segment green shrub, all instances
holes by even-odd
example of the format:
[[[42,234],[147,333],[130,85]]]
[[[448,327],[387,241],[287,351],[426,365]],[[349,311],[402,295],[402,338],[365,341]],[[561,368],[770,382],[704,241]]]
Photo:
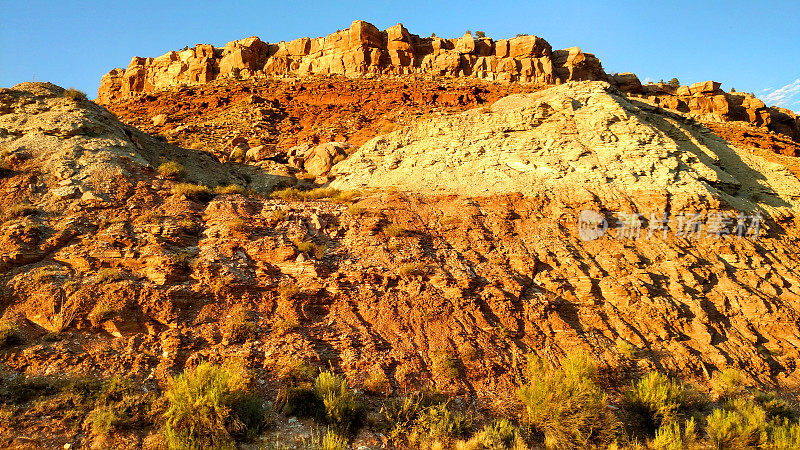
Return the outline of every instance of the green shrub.
[[[323,436],[319,445],[320,450],[344,450],[348,448],[348,439],[340,434],[334,430],[330,428],[326,430],[326,434]]]
[[[109,407],[94,408],[88,415],[86,420],[89,424],[91,433],[94,436],[104,436],[109,434],[121,421],[121,419],[113,409]]]
[[[796,423],[791,423],[787,420],[775,423],[770,429],[769,434],[769,441],[763,448],[778,450],[792,450],[800,448],[800,424]]]
[[[160,175],[165,178],[176,180],[181,180],[185,175],[185,168],[180,164],[174,161],[170,161],[161,164],[157,170]]]
[[[674,421],[666,423],[656,430],[655,436],[654,440],[650,442],[650,447],[655,450],[687,450],[693,448],[698,441],[695,420],[691,418],[684,422],[683,430],[678,421]]]
[[[457,363],[457,357],[449,352],[444,352],[436,354],[433,360],[433,370],[436,375],[452,380],[460,376],[460,372]]]
[[[211,190],[206,186],[189,183],[180,183],[172,186],[172,193],[176,195],[182,195],[199,202],[209,202],[213,197]]]
[[[363,410],[358,398],[347,386],[345,380],[329,371],[323,371],[316,378],[314,388],[315,392],[324,405],[325,411],[325,421],[341,433],[354,434],[360,426],[363,418]]]
[[[447,407],[447,403],[444,402],[435,404],[423,409],[415,420],[409,436],[409,442],[419,444],[433,442],[446,442],[452,439],[460,438],[467,434],[470,427],[470,423],[462,414],[452,411]]]
[[[458,437],[465,434],[469,427],[469,423],[462,415],[449,411],[446,403],[436,395],[425,392],[419,392],[386,402],[380,410],[385,424],[386,432],[391,442],[401,442],[406,441],[417,446],[435,440],[439,441]]]
[[[93,327],[98,327],[106,320],[112,317],[116,311],[116,310],[110,301],[106,299],[102,299],[95,304],[95,305],[88,315],[88,318]]]
[[[83,92],[70,86],[70,88],[63,91],[63,97],[74,101],[79,102],[87,99],[87,95]]]
[[[627,407],[641,419],[643,427],[652,433],[664,423],[668,423],[676,419],[678,410],[684,405],[686,397],[684,388],[681,384],[658,372],[650,372],[632,385],[630,389],[626,392],[624,397]]]
[[[336,194],[332,196],[332,200],[339,203],[347,203],[351,202],[362,195],[360,191],[356,190],[347,190],[345,191],[341,191]]]
[[[222,334],[225,339],[231,343],[238,343],[247,341],[255,336],[256,325],[251,319],[251,312],[241,305],[235,305],[229,312],[222,327]]]
[[[188,369],[180,376],[170,379],[164,395],[168,405],[164,416],[166,420],[164,434],[167,445],[171,449],[233,448],[236,441],[251,438],[264,427],[265,409],[260,398],[247,391],[246,372],[242,368],[231,365],[218,366],[207,362],[202,362],[194,369]]]
[[[529,357],[526,375],[527,383],[518,389],[517,394],[525,409],[522,419],[543,436],[546,448],[585,448],[592,445],[605,445],[613,442],[618,433],[619,423],[607,407],[606,395],[595,382],[596,368],[586,353],[576,353],[567,356],[562,362],[562,368],[554,368],[544,361],[534,356]]]
[[[737,397],[745,393],[745,380],[744,376],[739,370],[732,368],[726,368],[722,370],[715,372],[712,377],[710,382],[712,390],[718,399],[723,400],[729,400]]]
[[[124,274],[123,271],[117,268],[102,268],[98,269],[95,275],[95,284],[104,284],[120,280],[124,278]]]
[[[22,340],[21,335],[18,330],[16,326],[10,322],[0,322],[0,348],[19,344]]]
[[[236,184],[230,184],[223,186],[218,186],[213,189],[214,194],[239,194],[244,195],[247,193],[243,187]]]
[[[767,424],[765,411],[750,400],[739,398],[727,403],[724,408],[715,409],[706,419],[707,423],[706,431],[713,447],[717,449],[729,449],[756,448],[766,443],[767,439]]]
[[[325,255],[327,251],[326,247],[322,245],[319,245],[309,241],[305,241],[295,240],[294,243],[299,251],[307,256],[312,257],[318,260],[322,259]]]
[[[8,220],[22,217],[31,216],[37,213],[38,209],[34,205],[28,204],[20,204],[9,207],[3,215],[3,220]]]
[[[349,194],[342,194],[342,192],[333,188],[317,188],[306,190],[302,190],[292,187],[272,192],[271,197],[274,198],[290,201],[309,200],[316,200],[325,198],[342,199],[346,199]],[[338,200],[341,201],[348,201],[346,200]],[[344,195],[344,197],[339,196]]]
[[[382,230],[385,235],[389,237],[396,237],[402,235],[407,231],[402,227],[394,223],[385,226]]]
[[[521,448],[525,448],[522,437],[518,428],[511,423],[508,419],[503,418],[486,425],[468,441],[457,446],[457,450],[500,450]]]
[[[798,412],[796,406],[785,400],[777,396],[775,393],[769,392],[756,391],[754,397],[755,401],[764,409],[767,414],[769,420],[781,420],[798,421]]]

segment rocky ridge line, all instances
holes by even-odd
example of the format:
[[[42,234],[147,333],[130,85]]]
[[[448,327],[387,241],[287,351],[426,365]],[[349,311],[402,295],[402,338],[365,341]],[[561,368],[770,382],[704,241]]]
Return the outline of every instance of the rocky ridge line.
[[[664,83],[643,85],[634,73],[606,74],[598,58],[575,47],[555,51],[546,40],[538,36],[524,35],[499,40],[467,33],[460,38],[421,37],[410,33],[401,23],[382,31],[367,22],[356,19],[350,27],[324,37],[312,38],[306,37],[287,42],[265,43],[256,36],[230,42],[220,49],[209,44],[199,44],[153,58],[133,57],[127,69],[115,68],[102,77],[97,100],[104,104],[119,102],[137,95],[185,85],[203,84],[220,79],[243,79],[268,77],[341,75],[349,77],[399,76],[412,75],[477,78],[491,81],[530,83],[549,85],[572,81],[607,81],[628,94],[645,96],[663,107],[703,116],[704,120],[717,122],[740,121],[800,140],[800,117],[791,110],[768,106],[751,94],[721,91],[719,82],[707,81],[677,88]],[[785,152],[781,147],[776,152]]]

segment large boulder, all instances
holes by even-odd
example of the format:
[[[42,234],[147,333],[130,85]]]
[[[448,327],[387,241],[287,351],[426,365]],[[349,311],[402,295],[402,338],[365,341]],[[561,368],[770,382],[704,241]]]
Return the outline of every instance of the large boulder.
[[[328,142],[309,149],[305,153],[303,164],[303,169],[308,173],[315,176],[319,176],[327,174],[335,164],[345,159],[348,155],[348,150],[352,148],[351,144],[340,142]]]

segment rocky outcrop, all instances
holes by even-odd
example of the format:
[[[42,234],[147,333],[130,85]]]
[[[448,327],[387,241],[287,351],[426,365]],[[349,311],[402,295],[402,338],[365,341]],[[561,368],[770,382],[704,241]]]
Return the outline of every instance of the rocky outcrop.
[[[312,39],[306,37],[287,42],[266,43],[255,37],[229,42],[223,49],[204,44],[152,58],[133,57],[127,69],[114,69],[102,77],[98,98],[100,103],[109,103],[137,94],[180,85],[207,83],[218,78],[245,78],[269,76],[342,75],[352,77],[374,76],[384,74],[421,74],[452,77],[474,77],[490,80],[530,82],[553,84],[574,80],[606,80],[599,58],[575,48],[553,51],[549,43],[540,37],[528,35],[495,41],[487,37],[478,38],[468,34],[456,39],[445,39],[433,36],[426,38],[411,34],[401,23],[382,31],[366,21],[357,20],[347,29],[322,37]]]
[[[784,135],[800,143],[800,116],[790,110],[774,107],[768,108],[766,104],[752,94],[739,92],[726,92],[721,89],[721,83],[713,81],[700,82],[687,86],[674,87],[665,83],[653,83],[642,85],[637,76],[631,73],[622,73],[609,76],[609,81],[624,92],[645,98],[657,105],[682,112],[688,113],[705,122],[743,122],[756,127],[762,127]]]
[[[766,169],[763,162],[745,164],[751,157],[686,118],[634,99],[628,99],[605,82],[573,82],[534,93],[512,95],[499,100],[490,107],[478,108],[453,116],[426,120],[392,133],[374,138],[343,162],[335,166],[332,173],[338,177],[331,185],[341,189],[383,188],[394,186],[402,190],[427,193],[444,193],[476,196],[519,192],[525,195],[566,199],[578,196],[609,202],[619,201],[620,196],[631,200],[630,208],[640,212],[659,210],[699,210],[719,207],[753,211],[766,192],[772,200],[761,206],[764,210],[799,208],[800,182],[784,168]],[[711,89],[719,86],[710,84],[696,89]]]

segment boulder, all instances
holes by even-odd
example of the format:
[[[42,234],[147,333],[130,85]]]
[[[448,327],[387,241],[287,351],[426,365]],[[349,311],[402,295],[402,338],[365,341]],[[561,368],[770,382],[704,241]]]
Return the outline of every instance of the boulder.
[[[616,74],[612,76],[612,84],[616,85],[619,89],[625,92],[634,93],[643,93],[643,87],[640,81],[636,75],[629,72],[622,73]]]
[[[335,164],[345,159],[348,155],[347,150],[353,147],[350,144],[341,142],[328,142],[317,146],[307,150],[304,156],[303,167],[306,172],[317,177],[328,173]]]

